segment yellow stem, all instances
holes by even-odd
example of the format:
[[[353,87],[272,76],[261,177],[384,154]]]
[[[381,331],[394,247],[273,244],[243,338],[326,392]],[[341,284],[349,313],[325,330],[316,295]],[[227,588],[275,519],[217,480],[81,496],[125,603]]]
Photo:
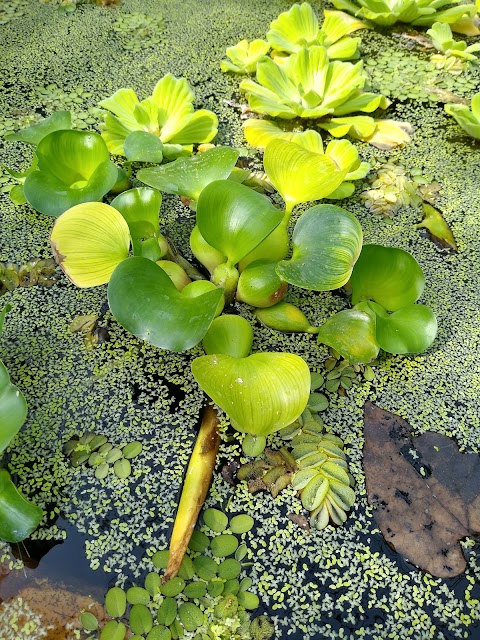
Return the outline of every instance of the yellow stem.
[[[175,577],[179,569],[186,551],[199,514],[206,498],[211,483],[220,441],[218,416],[216,411],[210,404],[204,410],[202,422],[187,470],[170,541],[170,552],[168,564],[163,578],[163,582]]]

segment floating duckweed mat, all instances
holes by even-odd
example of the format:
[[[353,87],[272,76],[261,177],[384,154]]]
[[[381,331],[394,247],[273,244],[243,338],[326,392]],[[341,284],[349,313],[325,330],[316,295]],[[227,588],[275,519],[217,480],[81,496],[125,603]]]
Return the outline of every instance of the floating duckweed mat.
[[[478,197],[480,148],[442,111],[445,94],[468,98],[480,89],[480,74],[474,69],[461,76],[427,72],[428,56],[397,33],[362,31],[362,52],[374,86],[387,91],[393,103],[386,115],[409,122],[416,128],[412,143],[388,154],[358,142],[361,157],[378,167],[388,162],[425,172],[443,187],[435,202],[453,231],[459,253],[442,250],[415,227],[422,213],[413,207],[401,208],[388,221],[368,212],[358,194],[370,186],[367,178],[342,206],[358,216],[367,241],[408,249],[425,271],[427,285],[421,301],[431,307],[438,317],[439,334],[431,350],[419,356],[382,356],[372,381],[363,381],[344,397],[330,393],[330,406],[322,415],[328,428],[343,439],[357,498],[345,526],[309,532],[292,522],[303,510],[291,487],[274,498],[268,493],[249,494],[245,481],[232,487],[220,475],[221,465],[242,458],[239,434],[230,431],[224,418],[218,468],[206,504],[232,516],[248,512],[256,526],[245,535],[252,588],[262,604],[254,615],[267,614],[275,624],[277,638],[336,639],[432,638],[439,640],[473,637],[480,629],[480,562],[478,545],[472,538],[462,543],[468,562],[466,574],[453,581],[434,578],[408,564],[385,544],[367,504],[362,461],[364,402],[368,399],[407,420],[416,434],[429,430],[455,437],[462,450],[480,451],[480,336],[479,325],[480,223]],[[106,287],[80,291],[62,277],[52,288],[18,288],[2,298],[12,304],[1,343],[1,355],[14,383],[24,391],[29,407],[28,420],[7,452],[8,465],[23,493],[44,508],[47,517],[32,537],[39,541],[63,541],[67,532],[56,523],[59,515],[82,535],[85,557],[105,591],[114,582],[126,588],[148,574],[154,552],[167,546],[182,478],[191,453],[204,400],[190,372],[190,361],[201,353],[199,346],[184,354],[166,353],[141,342],[121,329],[106,309]],[[15,130],[61,109],[73,110],[75,126],[97,127],[97,103],[122,87],[131,87],[144,98],[166,72],[188,79],[196,94],[196,107],[211,109],[220,117],[217,143],[243,145],[237,79],[219,71],[226,48],[243,39],[262,38],[271,21],[291,5],[280,0],[213,0],[207,4],[192,0],[128,0],[107,8],[81,2],[68,14],[56,4],[17,0],[0,3],[0,133]],[[25,206],[14,207],[5,192],[1,196],[0,261],[23,264],[33,257],[50,258],[49,237],[53,221]],[[125,479],[111,473],[98,480],[88,465],[73,466],[63,450],[66,442],[87,432],[104,435],[115,448],[139,441],[143,446]],[[309,334],[281,334],[255,324],[255,349],[292,351],[304,357],[312,371],[320,372],[329,352]],[[14,595],[0,605],[0,636],[6,640],[45,638],[42,620],[26,601]],[[312,324],[316,326],[349,304],[340,293],[306,293],[298,290],[286,299],[301,306]],[[164,230],[189,257],[188,236],[195,222],[189,209],[165,196],[161,213]],[[82,337],[67,330],[75,316],[97,314],[110,339],[87,351]],[[0,140],[0,160],[18,171],[27,168],[29,155],[22,144]],[[0,544],[0,558],[4,573],[20,571],[22,565],[5,542]],[[238,311],[253,322],[253,315],[244,306]],[[281,446],[281,439],[273,437],[271,446]]]

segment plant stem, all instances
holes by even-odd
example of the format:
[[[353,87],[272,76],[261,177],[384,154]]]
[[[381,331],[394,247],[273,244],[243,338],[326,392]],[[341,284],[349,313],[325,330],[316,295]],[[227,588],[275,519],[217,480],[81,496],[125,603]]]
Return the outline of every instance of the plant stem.
[[[169,547],[170,553],[168,564],[163,578],[163,582],[175,577],[179,569],[187,548],[199,514],[206,498],[211,482],[220,441],[218,416],[216,409],[208,404],[204,410],[202,421],[195,445],[188,466],[173,528]]]

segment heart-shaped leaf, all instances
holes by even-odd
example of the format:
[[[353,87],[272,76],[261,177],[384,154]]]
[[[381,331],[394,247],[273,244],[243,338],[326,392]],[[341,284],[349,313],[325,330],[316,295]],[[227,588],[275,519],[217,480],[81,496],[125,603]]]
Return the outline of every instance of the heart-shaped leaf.
[[[166,242],[159,228],[159,215],[162,198],[158,191],[145,187],[141,187],[125,191],[111,201],[111,206],[118,210],[125,219],[129,227],[134,255],[142,256],[154,261],[158,260],[165,254]]]
[[[215,316],[218,304],[222,296],[222,291],[218,289],[193,298],[185,297],[177,289],[166,273],[155,263],[143,257],[131,257],[121,263],[113,273],[108,286],[108,301],[113,314],[121,325],[136,336],[160,348],[179,352],[189,349],[201,341]]]
[[[301,415],[307,404],[310,392],[310,373],[307,365],[303,359],[296,355],[287,353],[256,353],[245,358],[233,358],[227,355],[209,355],[196,358],[192,363],[192,372],[199,385],[228,415],[236,429],[257,436],[265,436],[288,425]]]
[[[197,200],[201,192],[207,185],[216,180],[226,180],[230,174],[239,156],[239,152],[235,149],[228,147],[217,147],[188,158],[180,158],[161,167],[141,168],[136,177],[143,182],[161,191]]]
[[[160,139],[155,135],[146,131],[134,131],[126,137],[124,144],[124,150],[126,158],[130,162],[142,162],[161,163],[163,159],[163,145]]]
[[[89,202],[73,207],[61,215],[57,220],[52,231],[51,238],[52,249],[59,265],[76,286],[84,288],[101,285],[108,282],[112,273],[117,266],[128,257],[130,242],[130,237],[128,225],[122,215],[114,208],[103,203]]]
[[[324,291],[336,289],[344,285],[349,280],[352,269],[360,253],[362,244],[362,231],[359,223],[355,216],[347,211],[334,205],[318,205],[306,211],[296,223],[293,235],[293,258],[277,263],[277,273],[282,279],[298,287],[318,291]]]
[[[350,282],[352,289],[352,305],[364,300],[373,300],[389,311],[396,311],[405,306],[413,304],[418,300],[424,289],[425,279],[421,268],[413,256],[402,249],[372,244],[364,246],[352,272]]]
[[[71,113],[68,111],[60,111],[55,113],[35,124],[25,128],[17,132],[4,135],[4,139],[10,141],[19,141],[31,144],[36,146],[46,136],[54,131],[71,129]]]
[[[24,498],[14,485],[8,472],[4,469],[0,469],[0,540],[4,540],[11,543],[19,542],[30,536],[31,533],[35,530],[43,516],[42,510],[38,507]]]
[[[276,138],[270,141],[265,148],[264,161],[265,170],[269,179],[283,198],[286,204],[287,211],[291,211],[296,204],[318,200],[326,197],[340,185],[347,174],[348,170],[340,167],[330,157],[309,151],[300,145],[280,138]]]
[[[240,316],[226,314],[214,319],[205,336],[202,343],[204,349],[207,354],[225,354],[237,358],[243,358],[248,356],[251,351],[253,340],[253,330],[251,324],[244,318]]]
[[[437,320],[432,310],[427,306],[414,304],[404,307],[391,314],[384,311],[382,307],[374,303],[370,303],[376,314],[376,338],[379,345],[384,351],[394,354],[422,353],[432,345],[437,333]]]
[[[81,203],[99,201],[117,182],[118,174],[117,167],[111,162],[107,148],[102,138],[97,133],[72,130],[62,130],[52,132],[40,140],[36,150],[38,161],[38,168],[26,176],[24,186],[25,197],[32,207],[42,213],[56,217],[71,207]]]
[[[369,363],[377,357],[379,350],[379,346],[376,339],[375,326],[375,314],[358,309],[347,309],[339,312],[332,316],[318,331],[318,342],[325,344],[333,348],[346,360],[352,364]]]
[[[8,371],[3,363],[0,360],[0,453],[5,449],[24,423],[27,413],[27,406],[25,398],[17,386],[11,383]]]
[[[227,257],[228,261],[232,264],[236,264],[258,245],[281,223],[284,214],[272,205],[269,199],[241,184],[227,180],[219,180],[211,183],[203,189],[198,201],[197,212],[197,224],[201,234],[208,243]]]

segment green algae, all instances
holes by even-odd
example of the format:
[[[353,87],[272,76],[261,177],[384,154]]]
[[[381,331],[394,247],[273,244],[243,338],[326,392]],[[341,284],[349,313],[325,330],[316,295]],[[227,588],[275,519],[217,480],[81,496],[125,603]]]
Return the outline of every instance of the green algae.
[[[362,50],[369,69],[378,57],[388,63],[374,85],[395,100],[387,117],[411,122],[416,129],[412,144],[386,154],[357,142],[361,158],[376,165],[394,161],[410,172],[419,169],[443,186],[436,202],[457,239],[458,255],[443,252],[415,228],[421,215],[411,206],[401,207],[388,222],[371,215],[356,195],[344,204],[360,218],[366,241],[404,248],[413,253],[425,272],[427,288],[421,301],[436,311],[440,329],[436,342],[425,355],[408,357],[383,357],[375,368],[375,380],[363,382],[345,397],[332,396],[324,421],[343,439],[358,498],[345,526],[308,534],[289,520],[288,514],[301,514],[301,505],[291,489],[273,499],[268,493],[251,496],[241,483],[233,489],[217,474],[206,506],[227,505],[226,514],[247,513],[255,518],[256,530],[249,532],[246,561],[252,563],[249,573],[261,601],[275,618],[280,637],[381,639],[410,637],[441,638],[467,637],[470,628],[480,620],[478,551],[473,540],[464,542],[469,567],[463,579],[454,585],[414,570],[383,545],[367,504],[362,466],[363,404],[367,398],[405,418],[416,432],[437,431],[456,438],[462,448],[480,451],[480,389],[478,307],[478,274],[480,270],[480,222],[475,201],[480,177],[478,150],[426,90],[412,88],[415,72],[426,87],[431,80],[424,53],[408,49],[386,32],[362,33]],[[203,398],[189,372],[191,359],[201,354],[199,347],[184,355],[160,351],[141,343],[121,329],[105,310],[106,288],[79,291],[64,279],[51,289],[18,289],[3,298],[14,305],[2,344],[2,356],[15,382],[26,394],[31,413],[9,452],[9,467],[18,474],[20,489],[48,512],[35,538],[61,540],[65,534],[54,522],[60,512],[88,538],[84,549],[91,566],[119,576],[121,585],[146,574],[155,549],[166,546],[182,476],[190,455]],[[219,143],[244,144],[239,109],[223,101],[238,101],[238,81],[219,72],[225,49],[242,38],[255,39],[265,33],[271,21],[287,7],[284,2],[215,0],[207,12],[199,1],[123,0],[121,13],[165,16],[161,42],[143,50],[138,58],[125,49],[113,26],[120,16],[116,9],[81,5],[69,16],[46,4],[21,2],[0,2],[0,18],[8,14],[8,35],[0,46],[3,91],[0,96],[0,131],[24,127],[21,119],[47,115],[60,108],[71,108],[88,127],[96,127],[96,104],[122,86],[132,86],[143,99],[165,72],[187,77],[197,96],[195,107],[214,110],[220,119]],[[73,469],[61,449],[66,440],[89,429],[104,435],[116,446],[134,440],[143,443],[141,464],[135,464],[131,477],[121,481],[112,474],[99,482],[88,469]],[[14,207],[3,193],[0,206],[2,229],[0,261],[26,263],[31,256],[50,257],[48,238],[52,222],[26,206]],[[328,353],[312,336],[283,334],[255,325],[255,350],[289,350],[305,357],[312,370],[320,371]],[[34,639],[41,622],[23,601],[13,600],[0,606],[0,636]],[[338,293],[309,293],[293,289],[286,300],[300,306],[315,327],[350,304]],[[167,196],[162,207],[162,226],[188,255],[188,234],[195,223],[189,209]],[[95,313],[109,329],[110,341],[89,352],[67,328],[75,316]],[[459,77],[435,74],[434,88],[468,98],[480,89],[479,71],[473,69]],[[0,161],[21,170],[27,167],[30,155],[22,144],[0,141]],[[242,458],[240,436],[224,432],[220,453],[222,459]],[[0,561],[18,571],[20,566],[5,545],[0,546]],[[30,626],[13,629],[20,610]],[[238,305],[237,312],[254,323],[251,309]]]

